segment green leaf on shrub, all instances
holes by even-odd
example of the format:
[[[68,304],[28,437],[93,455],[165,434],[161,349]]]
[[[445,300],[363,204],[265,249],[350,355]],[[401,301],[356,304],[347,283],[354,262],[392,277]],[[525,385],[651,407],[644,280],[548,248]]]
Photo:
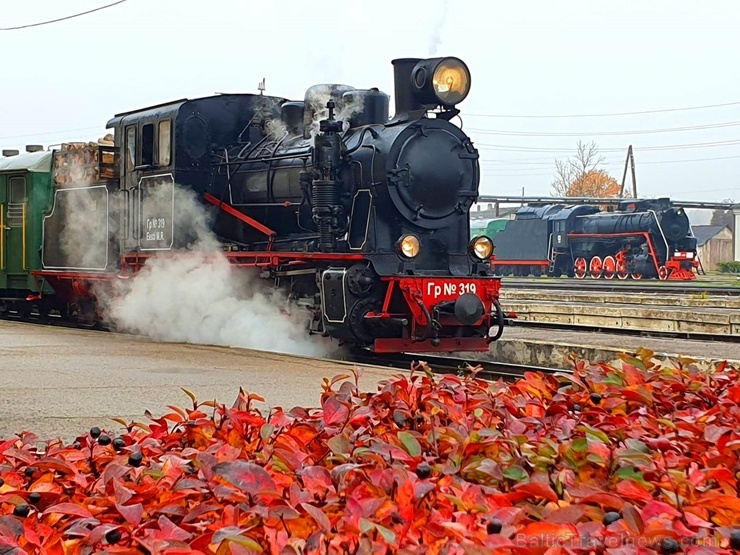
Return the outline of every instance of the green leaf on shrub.
[[[506,478],[520,482],[528,481],[529,477],[528,473],[520,466],[516,465],[511,466],[503,470],[503,474]]]
[[[420,456],[422,451],[420,443],[417,440],[411,433],[406,431],[398,432],[398,437],[402,443],[405,449],[412,457],[416,457]]]

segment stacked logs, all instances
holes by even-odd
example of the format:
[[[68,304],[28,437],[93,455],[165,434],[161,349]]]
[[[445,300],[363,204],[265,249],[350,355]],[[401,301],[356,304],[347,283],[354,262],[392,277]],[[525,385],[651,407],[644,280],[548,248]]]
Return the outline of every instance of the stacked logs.
[[[57,185],[62,187],[66,186],[90,184],[102,179],[112,179],[116,177],[115,166],[115,153],[113,147],[113,136],[108,134],[97,142],[74,142],[62,144],[60,149],[55,151],[54,168],[54,178]]]

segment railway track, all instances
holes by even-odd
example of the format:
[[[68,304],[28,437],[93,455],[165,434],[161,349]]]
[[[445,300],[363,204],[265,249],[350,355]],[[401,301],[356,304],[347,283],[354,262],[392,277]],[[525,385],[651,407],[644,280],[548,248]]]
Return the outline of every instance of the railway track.
[[[614,292],[664,293],[671,294],[704,293],[716,295],[740,296],[740,280],[737,286],[728,285],[724,283],[713,285],[707,282],[682,282],[678,284],[662,282],[651,284],[634,281],[581,280],[566,278],[509,278],[503,277],[502,282],[503,288],[524,288],[547,290],[546,289]]]
[[[473,368],[479,366],[483,369],[478,372],[477,376],[483,379],[494,381],[501,379],[508,381],[522,379],[527,372],[540,372],[545,374],[568,373],[568,370],[504,363],[495,361],[481,360],[475,358],[445,357],[437,355],[415,354],[406,354],[380,355],[367,351],[353,351],[345,361],[360,364],[368,364],[403,370],[409,370],[413,363],[426,362],[435,373],[442,374],[452,374],[463,376],[470,373]]]

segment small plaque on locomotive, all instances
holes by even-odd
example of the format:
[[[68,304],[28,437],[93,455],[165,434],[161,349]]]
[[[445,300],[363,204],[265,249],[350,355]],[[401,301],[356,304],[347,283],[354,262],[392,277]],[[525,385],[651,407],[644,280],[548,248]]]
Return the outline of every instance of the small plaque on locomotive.
[[[173,247],[174,240],[175,188],[172,173],[162,175],[143,177],[140,181],[140,246],[142,251],[169,250]]]

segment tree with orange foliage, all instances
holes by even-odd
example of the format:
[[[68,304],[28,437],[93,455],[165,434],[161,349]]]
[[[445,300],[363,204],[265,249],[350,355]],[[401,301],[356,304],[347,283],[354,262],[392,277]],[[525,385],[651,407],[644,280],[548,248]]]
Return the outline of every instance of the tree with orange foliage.
[[[591,170],[574,181],[568,189],[565,196],[572,197],[590,197],[603,198],[618,197],[620,193],[620,185],[615,179],[602,170]]]
[[[603,198],[618,197],[620,193],[620,186],[617,181],[606,172],[598,167],[604,163],[604,158],[598,153],[598,149],[595,143],[585,144],[579,140],[576,154],[572,159],[564,161],[556,159],[556,176],[551,186],[555,196],[579,197],[592,197]]]

